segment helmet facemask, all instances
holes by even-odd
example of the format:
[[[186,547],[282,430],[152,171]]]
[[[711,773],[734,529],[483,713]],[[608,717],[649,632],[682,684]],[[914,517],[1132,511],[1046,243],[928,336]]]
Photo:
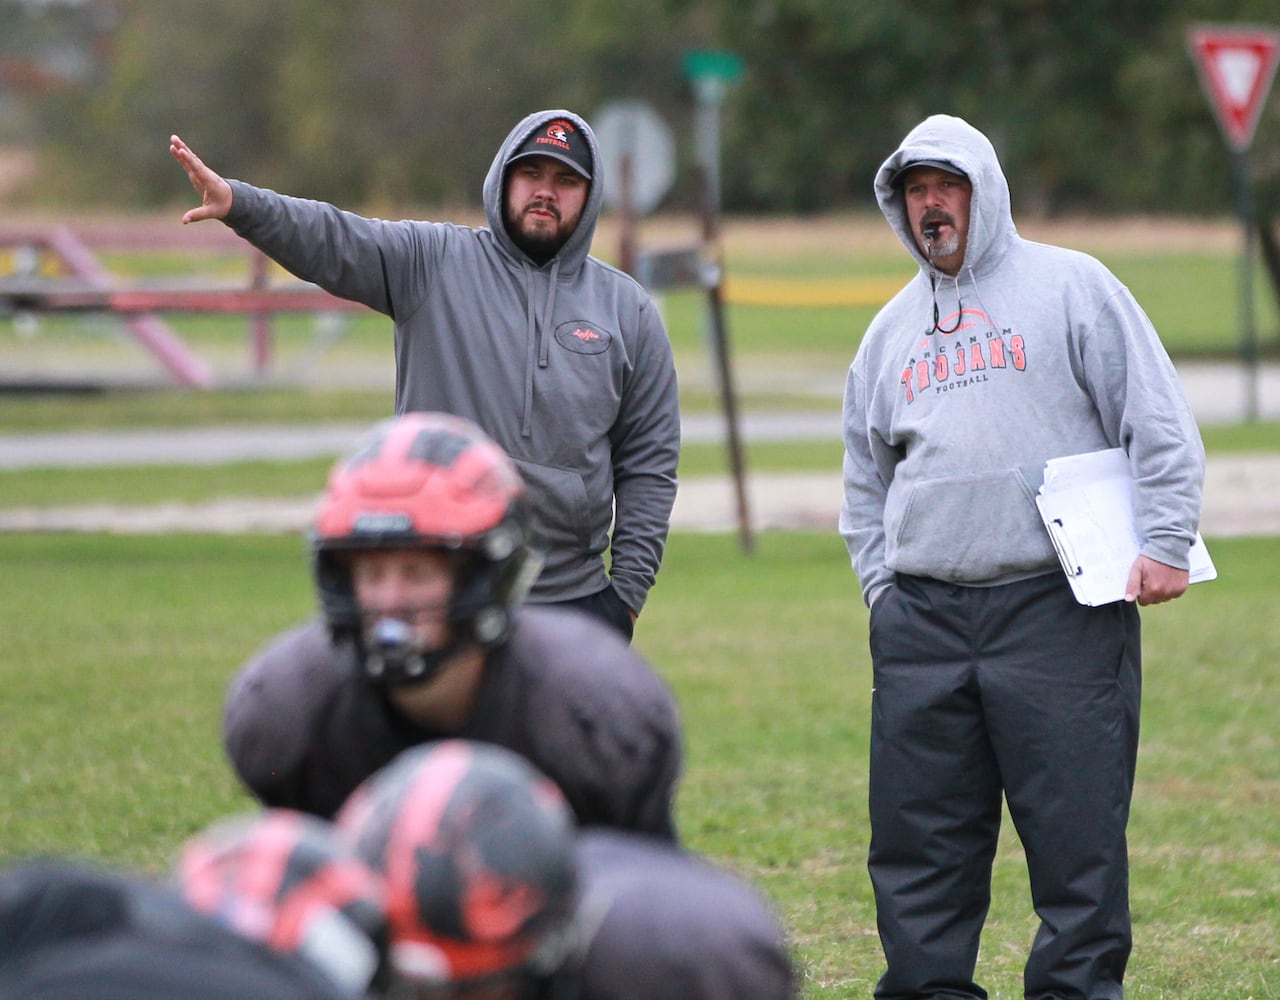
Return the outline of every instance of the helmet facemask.
[[[388,609],[366,609],[353,597],[361,625],[354,635],[364,674],[371,681],[391,686],[424,683],[434,678],[457,654],[474,647],[488,648],[503,640],[511,630],[514,614],[540,568],[540,558],[529,548],[519,546],[501,558],[489,559],[473,551],[447,552],[453,581],[449,598],[442,604],[410,606]],[[420,636],[422,623],[434,619],[444,624],[443,641],[427,645]]]

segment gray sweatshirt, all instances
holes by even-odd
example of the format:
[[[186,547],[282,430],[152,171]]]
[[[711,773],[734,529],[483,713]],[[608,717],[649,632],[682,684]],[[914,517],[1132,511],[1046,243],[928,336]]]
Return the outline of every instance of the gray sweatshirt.
[[[921,267],[918,273],[873,319],[849,369],[844,400],[844,497],[839,526],[869,607],[899,572],[980,587],[1011,582],[1060,569],[1034,501],[1048,458],[1121,446],[1129,456],[1135,481],[1135,514],[1145,556],[1184,569],[1199,520],[1204,468],[1204,447],[1175,371],[1149,320],[1128,290],[1099,262],[1083,253],[1021,239],[1012,220],[1008,185],[990,141],[963,120],[938,114],[915,127],[878,170],[874,192],[889,224]],[[890,183],[900,166],[920,160],[943,161],[963,170],[972,183],[970,226],[963,264],[956,278],[934,272],[914,241],[901,190]]]
[[[291,198],[235,181],[228,225],[296,276],[390,316],[394,322],[397,413],[426,410],[451,412],[474,420],[513,457],[529,486],[546,563],[530,597],[534,601],[559,601],[589,595],[607,586],[604,551],[610,549],[612,584],[633,611],[641,610],[662,560],[675,494],[680,432],[676,377],[669,338],[655,305],[637,281],[588,254],[603,202],[599,148],[588,124],[566,110],[550,110],[528,116],[511,131],[492,162],[482,189],[488,227],[472,228],[448,223],[370,220],[315,201]],[[587,139],[596,169],[579,225],[557,256],[541,267],[514,245],[503,224],[505,166],[533,128],[554,118],[573,120]]]

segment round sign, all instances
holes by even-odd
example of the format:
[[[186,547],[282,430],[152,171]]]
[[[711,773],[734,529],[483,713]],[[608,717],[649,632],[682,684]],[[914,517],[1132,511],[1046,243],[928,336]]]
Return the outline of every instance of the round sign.
[[[603,160],[603,199],[608,208],[619,211],[623,206],[624,165],[629,163],[629,210],[641,216],[655,209],[671,188],[675,174],[675,148],[671,131],[651,105],[641,100],[618,100],[605,105],[595,117],[593,127]]]

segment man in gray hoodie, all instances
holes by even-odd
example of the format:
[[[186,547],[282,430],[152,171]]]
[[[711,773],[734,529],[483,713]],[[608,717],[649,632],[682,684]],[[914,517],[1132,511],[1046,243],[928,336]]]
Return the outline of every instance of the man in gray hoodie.
[[[482,188],[488,227],[364,218],[323,203],[284,196],[217,175],[175,134],[169,148],[202,198],[202,205],[185,213],[183,223],[218,218],[296,276],[393,318],[396,359],[396,412],[444,411],[473,420],[514,459],[529,486],[545,562],[529,601],[575,605],[600,616],[629,635],[661,565],[675,493],[680,434],[676,376],[669,339],[656,306],[638,282],[588,254],[603,202],[598,144],[586,121],[569,111],[549,110],[529,115],[512,129],[495,156]]]
[[[938,115],[913,128],[876,174],[875,193],[886,219],[919,265],[919,272],[873,319],[849,371],[844,406],[844,495],[840,525],[869,610],[873,675],[869,864],[887,967],[874,995],[887,999],[986,997],[974,977],[1004,796],[1027,854],[1033,904],[1042,921],[1024,971],[1025,995],[1038,1000],[1119,998],[1131,945],[1126,830],[1136,765],[1140,693],[1140,606],[1175,599],[1188,587],[1188,553],[1197,529],[1204,469],[1203,445],[1173,367],[1149,320],[1124,286],[1099,262],[1081,253],[1022,240],[1014,227],[1007,182],[989,139],[960,119]],[[1126,600],[1093,608],[1076,603],[1034,502],[1048,458],[1117,447],[1127,452],[1135,484],[1135,518],[1144,543],[1130,573]]]

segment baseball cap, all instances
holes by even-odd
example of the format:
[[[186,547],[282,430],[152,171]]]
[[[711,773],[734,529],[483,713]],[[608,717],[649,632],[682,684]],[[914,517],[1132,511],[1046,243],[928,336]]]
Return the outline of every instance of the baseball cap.
[[[901,185],[907,172],[917,167],[930,167],[939,169],[957,176],[967,176],[964,172],[953,164],[945,161],[934,159],[916,159],[905,163],[897,169],[890,179],[890,185],[896,187]]]
[[[536,128],[507,163],[533,156],[548,156],[567,164],[587,180],[592,179],[592,155],[586,139],[576,124],[566,118],[556,118]]]

